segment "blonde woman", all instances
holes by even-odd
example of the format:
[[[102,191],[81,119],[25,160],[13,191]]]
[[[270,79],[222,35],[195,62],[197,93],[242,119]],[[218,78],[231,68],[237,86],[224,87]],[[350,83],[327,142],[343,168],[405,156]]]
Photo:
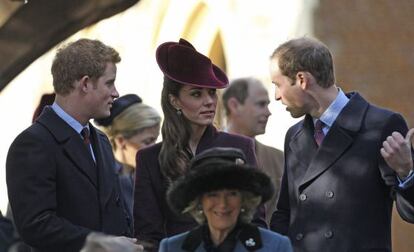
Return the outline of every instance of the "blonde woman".
[[[111,143],[116,161],[116,171],[119,175],[121,184],[121,188],[129,213],[130,218],[132,218],[133,194],[135,175],[135,157],[138,150],[151,145],[155,143],[159,135],[161,117],[155,109],[147,105],[143,104],[141,98],[134,94],[128,94],[116,99],[113,104],[111,110],[111,116],[103,119],[95,120],[95,121],[107,135]]]

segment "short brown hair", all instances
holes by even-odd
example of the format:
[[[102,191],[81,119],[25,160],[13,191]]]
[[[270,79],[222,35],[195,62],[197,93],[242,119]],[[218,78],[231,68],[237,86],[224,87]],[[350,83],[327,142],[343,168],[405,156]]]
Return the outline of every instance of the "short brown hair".
[[[98,79],[104,73],[107,62],[117,63],[121,61],[119,54],[116,50],[108,46],[97,40],[84,39],[80,39],[68,44],[58,50],[54,59],[51,70],[53,77],[53,84],[55,93],[62,95],[68,94],[73,88],[73,83],[77,80],[81,79],[84,76],[88,76],[92,79]]]
[[[251,77],[246,77],[248,78],[239,78],[231,81],[229,87],[225,89],[225,90],[222,97],[224,107],[227,117],[230,113],[230,111],[228,106],[228,102],[230,98],[234,97],[240,104],[244,104],[244,103],[246,99],[249,95],[249,85],[257,83],[262,85],[261,81],[255,78]]]
[[[300,71],[306,71],[311,73],[321,87],[328,87],[335,84],[335,79],[333,61],[332,56],[327,46],[318,40],[304,37],[301,38],[293,39],[286,42],[281,45],[275,50],[271,56],[271,59],[277,58],[279,68],[282,74],[293,80],[296,80],[296,74]]]

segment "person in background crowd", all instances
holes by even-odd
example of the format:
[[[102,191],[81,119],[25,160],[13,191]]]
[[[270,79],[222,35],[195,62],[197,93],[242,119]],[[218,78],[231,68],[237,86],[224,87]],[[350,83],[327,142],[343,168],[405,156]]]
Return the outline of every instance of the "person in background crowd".
[[[265,132],[268,119],[271,114],[268,107],[270,102],[267,90],[259,79],[251,78],[242,78],[236,79],[230,82],[230,86],[224,91],[222,98],[227,120],[226,129],[228,133],[239,134],[253,138]],[[265,205],[266,209],[266,220],[269,225],[272,214],[276,209],[277,200],[283,169],[283,165],[284,159],[282,151],[263,144],[255,139],[255,148],[259,169],[263,170],[271,179],[275,187],[275,193]]]
[[[106,134],[110,140],[116,161],[116,171],[120,179],[121,185],[121,190],[127,204],[131,221],[132,219],[133,197],[135,174],[135,159],[137,151],[142,148],[149,146],[155,143],[159,135],[161,118],[157,111],[153,108],[143,103],[140,97],[134,94],[127,94],[116,99],[112,105],[110,117],[93,120]]]
[[[127,210],[120,194],[119,182],[114,171],[115,160],[107,137],[89,123],[89,119],[108,117],[114,100],[119,95],[115,87],[116,65],[120,60],[119,54],[112,48],[97,40],[80,39],[59,49],[52,64],[53,85],[56,97],[53,105],[45,107],[38,119],[28,128],[16,137],[9,149],[6,164],[6,178],[10,203],[17,229],[24,242],[33,247],[35,251],[45,251],[78,252],[84,244],[86,236],[93,231],[97,231],[118,236],[132,236],[132,225],[128,220]]]
[[[391,251],[391,216],[394,199],[399,213],[406,221],[414,222],[414,191],[412,175],[409,176],[412,165],[412,161],[403,165],[396,165],[381,156],[380,149],[384,141],[394,132],[407,133],[407,126],[403,118],[399,114],[370,104],[357,92],[345,93],[336,85],[332,55],[326,45],[314,39],[303,37],[287,41],[278,47],[271,56],[270,67],[271,80],[276,86],[275,98],[283,103],[294,119],[305,115],[303,120],[291,127],[286,134],[285,145],[285,168],[276,212],[272,216],[271,229],[290,236],[295,252],[328,251]]]
[[[164,82],[161,97],[161,103],[164,115],[164,119],[161,131],[163,141],[137,152],[137,166],[134,196],[134,217],[135,237],[153,245],[152,251],[157,251],[158,245],[162,238],[186,231],[196,226],[196,222],[188,216],[183,216],[173,213],[166,203],[166,192],[169,185],[178,178],[187,173],[190,160],[197,154],[204,150],[214,147],[234,147],[239,148],[246,154],[246,163],[256,167],[256,159],[252,139],[218,131],[212,124],[216,113],[217,99],[216,89],[220,89],[228,86],[228,79],[224,72],[212,63],[210,59],[200,53],[186,40],[180,38],[179,42],[167,42],[162,44],[157,48],[156,57],[159,67],[164,74]],[[256,221],[264,226],[264,211],[257,213]]]
[[[259,203],[267,201],[274,193],[273,185],[269,177],[260,171],[244,164],[238,164],[233,160],[242,159],[240,150],[231,148],[213,148],[205,151],[196,156],[187,174],[173,182],[167,193],[168,204],[178,213],[189,213],[199,224],[198,228],[161,240],[160,252],[175,251],[233,251],[237,252],[244,251],[291,252],[292,248],[288,238],[249,223],[255,210]]]
[[[9,247],[13,244],[15,240],[14,237],[13,232],[14,234],[14,229],[13,224],[11,220],[3,216],[3,215],[0,210],[0,252],[7,252]]]
[[[33,124],[38,117],[39,117],[43,110],[45,106],[50,105],[52,105],[55,99],[55,94],[53,93],[46,93],[42,95],[38,105],[35,110],[32,117],[32,122]]]

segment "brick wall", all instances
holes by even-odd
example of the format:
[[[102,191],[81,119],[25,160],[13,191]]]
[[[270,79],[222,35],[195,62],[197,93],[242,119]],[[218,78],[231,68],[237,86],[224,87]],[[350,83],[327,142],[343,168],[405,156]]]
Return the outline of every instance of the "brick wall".
[[[345,0],[339,1],[321,0],[319,5],[314,14],[314,35],[328,45],[333,52],[336,66],[336,75],[338,84],[346,90],[358,90],[370,101],[379,105],[399,112],[403,114],[411,127],[414,127],[414,17],[414,0],[363,0]]]

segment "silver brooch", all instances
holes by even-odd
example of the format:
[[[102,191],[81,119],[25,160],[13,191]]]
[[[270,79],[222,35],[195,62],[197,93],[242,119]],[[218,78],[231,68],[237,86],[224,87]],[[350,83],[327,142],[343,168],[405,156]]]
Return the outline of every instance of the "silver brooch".
[[[252,247],[256,245],[256,244],[253,238],[250,238],[245,241],[245,245],[248,247]]]

